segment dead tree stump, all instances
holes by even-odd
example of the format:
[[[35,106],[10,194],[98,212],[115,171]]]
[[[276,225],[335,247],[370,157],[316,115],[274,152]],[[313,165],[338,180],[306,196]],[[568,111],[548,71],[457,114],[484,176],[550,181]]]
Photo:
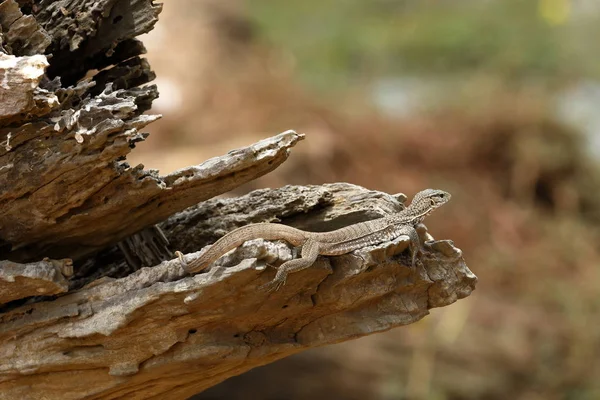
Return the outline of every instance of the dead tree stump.
[[[162,8],[148,0],[123,1],[107,0],[43,1],[3,0],[0,8],[0,399],[114,399],[185,398],[234,375],[312,347],[339,342],[409,324],[426,316],[430,308],[446,306],[470,294],[477,281],[450,240],[434,241],[423,225],[419,231],[424,249],[417,268],[409,268],[406,237],[336,257],[320,257],[313,267],[292,276],[282,290],[271,294],[256,289],[274,276],[273,266],[294,256],[294,251],[286,243],[252,240],[218,261],[208,272],[188,277],[170,251],[196,252],[233,228],[252,222],[273,221],[321,232],[402,210],[404,198],[343,184],[259,190],[237,199],[210,199],[273,170],[284,161],[303,135],[289,131],[166,176],[127,164],[126,156],[146,135],[140,130],[160,116],[147,113],[158,89],[148,83],[155,77],[146,61],[140,57],[145,48],[135,37],[152,29]]]

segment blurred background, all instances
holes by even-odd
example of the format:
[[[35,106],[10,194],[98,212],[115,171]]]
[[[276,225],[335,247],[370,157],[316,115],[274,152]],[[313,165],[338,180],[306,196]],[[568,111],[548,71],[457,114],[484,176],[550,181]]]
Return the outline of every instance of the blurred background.
[[[131,164],[142,163],[165,174],[291,128],[308,136],[293,149],[290,159],[271,174],[237,190],[237,195],[256,188],[344,181],[392,193],[402,192],[410,196],[427,186],[451,191],[453,201],[426,221],[431,234],[438,239],[452,239],[462,251],[469,267],[479,278],[477,291],[447,308],[431,310],[431,315],[416,324],[333,346],[308,351],[229,380],[197,396],[197,399],[600,399],[600,124],[600,53],[597,39],[600,32],[600,2],[593,0],[369,0],[308,0],[293,2],[270,0],[169,0],[154,31],[143,38],[161,95],[153,109],[165,117],[150,127],[151,136],[129,157]]]

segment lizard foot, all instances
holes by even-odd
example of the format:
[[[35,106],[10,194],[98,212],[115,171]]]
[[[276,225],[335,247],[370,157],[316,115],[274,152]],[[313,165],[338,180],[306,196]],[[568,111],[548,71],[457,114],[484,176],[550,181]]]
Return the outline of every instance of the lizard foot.
[[[285,278],[283,279],[273,279],[272,281],[260,286],[258,290],[263,290],[269,292],[267,293],[271,293],[279,290],[285,283]]]

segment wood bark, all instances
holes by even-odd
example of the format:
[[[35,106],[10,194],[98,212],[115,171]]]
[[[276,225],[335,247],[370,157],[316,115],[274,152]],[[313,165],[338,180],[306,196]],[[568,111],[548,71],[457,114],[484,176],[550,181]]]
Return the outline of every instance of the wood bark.
[[[235,227],[259,221],[279,222],[314,231],[326,231],[402,210],[406,195],[393,196],[348,184],[339,184],[259,190],[236,199],[210,199],[277,168],[304,136],[291,130],[166,176],[126,164],[126,156],[145,135],[141,130],[160,116],[145,113],[158,93],[155,86],[145,85],[155,77],[146,61],[140,57],[145,48],[134,37],[151,29],[161,8],[150,1],[88,0],[54,1],[0,0],[0,279],[0,399],[117,399],[184,398],[237,374],[309,348],[347,340],[408,324],[423,318],[431,308],[445,306],[470,294],[477,281],[450,240],[434,241],[423,225],[418,228],[424,248],[416,268],[409,267],[408,239],[404,237],[337,257],[320,257],[313,267],[291,276],[281,290],[271,294],[257,288],[274,277],[274,267],[296,255],[285,242],[250,241],[218,261],[212,269],[192,277],[185,274],[179,262],[170,256],[173,249],[193,254]]]

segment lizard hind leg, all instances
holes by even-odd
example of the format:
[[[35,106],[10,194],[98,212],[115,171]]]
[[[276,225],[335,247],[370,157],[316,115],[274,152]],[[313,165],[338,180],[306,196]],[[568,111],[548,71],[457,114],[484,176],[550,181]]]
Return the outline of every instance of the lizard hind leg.
[[[181,264],[185,271],[186,268],[187,270],[188,265],[184,258],[184,257],[183,253],[179,251],[175,251],[174,253],[178,258]]]
[[[302,245],[301,254],[301,258],[294,259],[284,262],[278,269],[274,279],[270,282],[260,287],[260,289],[265,289],[270,292],[279,290],[285,283],[288,274],[291,273],[303,270],[311,266],[316,260],[319,254],[319,243],[312,239],[307,239],[305,243]]]

